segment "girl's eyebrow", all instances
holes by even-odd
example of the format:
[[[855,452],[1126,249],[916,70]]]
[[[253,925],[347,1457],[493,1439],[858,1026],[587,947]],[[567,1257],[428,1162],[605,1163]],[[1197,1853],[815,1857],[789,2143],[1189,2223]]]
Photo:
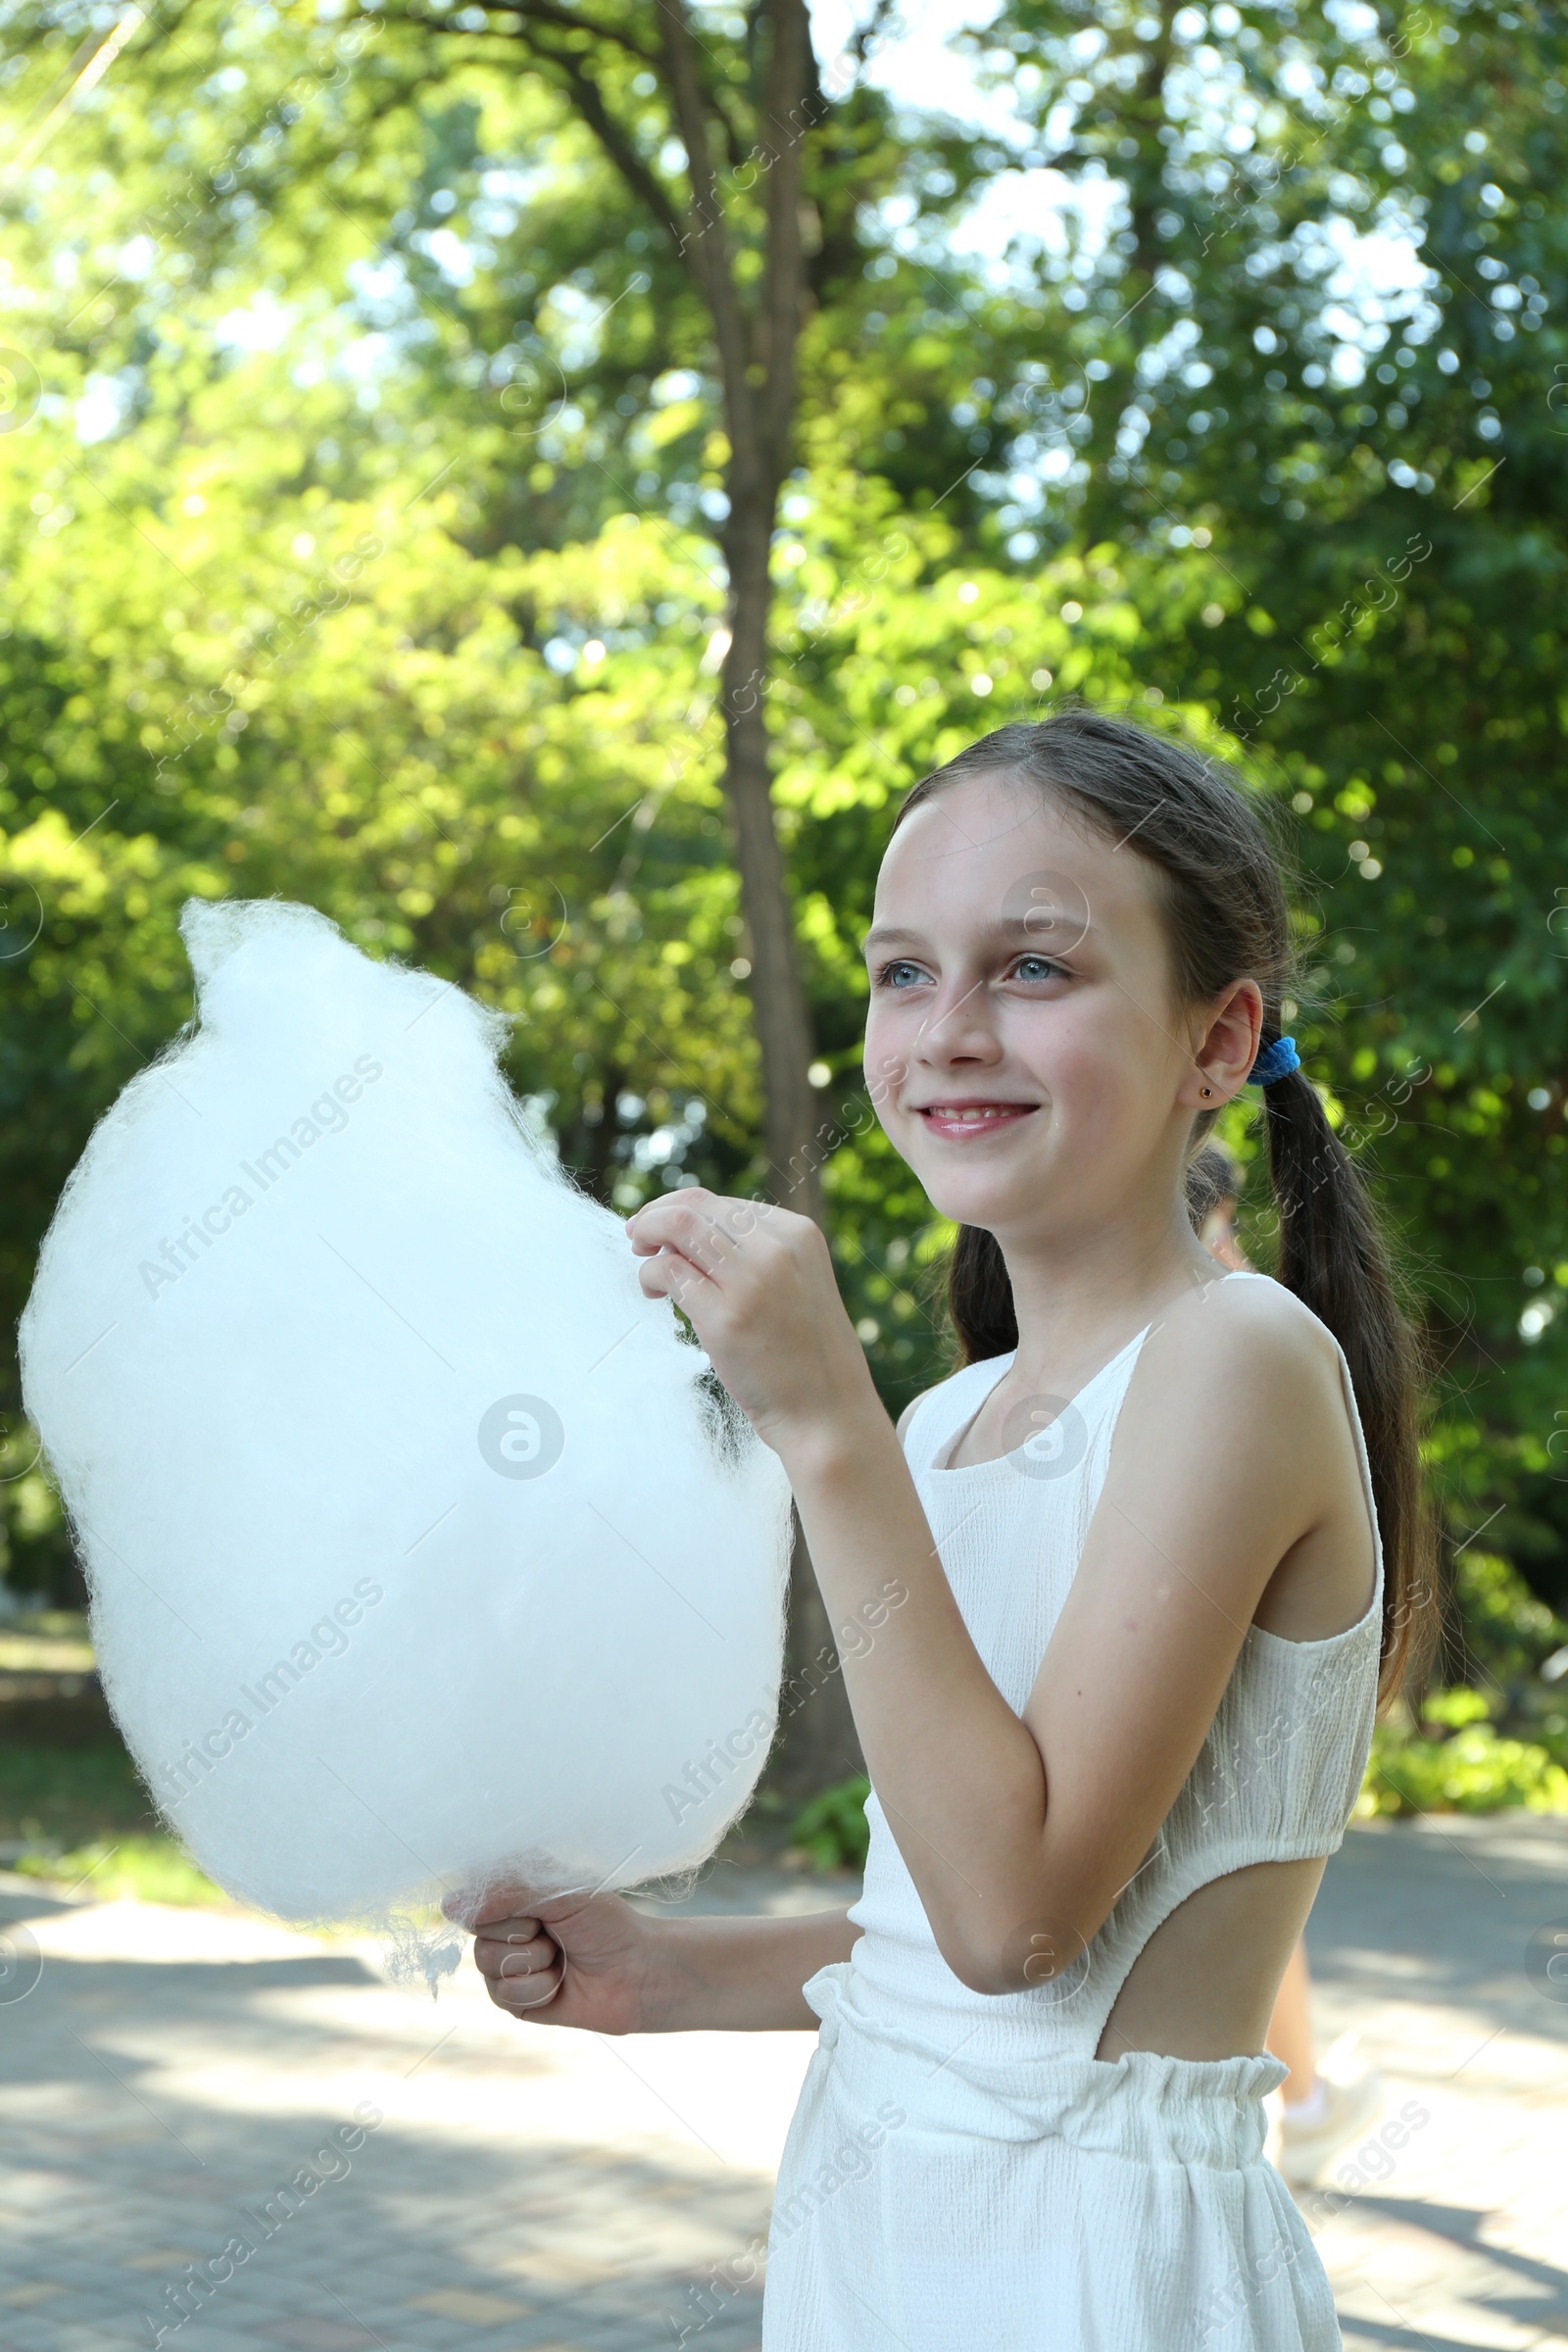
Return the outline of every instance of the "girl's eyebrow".
[[[1000,919],[983,927],[983,935],[1010,942],[1018,940],[1044,948],[1050,944],[1041,936],[1052,928],[1054,920],[1066,920],[1065,916],[1054,917],[1042,909],[1034,908],[1025,916]],[[894,945],[920,945],[922,935],[908,928],[892,926],[874,926],[863,935],[860,945],[862,955]],[[1093,935],[1096,927],[1073,916],[1071,922],[1074,946]]]

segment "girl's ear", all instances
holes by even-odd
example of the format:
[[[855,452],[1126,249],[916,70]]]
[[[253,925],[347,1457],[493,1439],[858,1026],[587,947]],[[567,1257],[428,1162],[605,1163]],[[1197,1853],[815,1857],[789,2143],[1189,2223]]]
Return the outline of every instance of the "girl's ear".
[[[1251,978],[1235,981],[1209,1005],[1191,1068],[1178,1090],[1178,1103],[1198,1111],[1219,1109],[1246,1084],[1259,1049],[1263,1015],[1261,992]]]

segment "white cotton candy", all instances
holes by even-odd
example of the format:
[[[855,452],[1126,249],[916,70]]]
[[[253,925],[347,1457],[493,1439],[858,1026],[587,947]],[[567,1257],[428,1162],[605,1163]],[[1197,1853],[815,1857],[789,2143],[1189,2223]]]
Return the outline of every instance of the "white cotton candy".
[[[199,988],[199,1025],[133,1080],[95,1131],[48,1233],[22,1331],[25,1400],[62,1489],[88,1573],[96,1649],[113,1712],[160,1806],[202,1866],[236,1896],[290,1920],[390,1917],[431,1896],[514,1875],[545,1889],[626,1886],[688,1869],[706,1857],[750,1796],[776,1723],[789,1504],[780,1466],[737,1416],[665,1303],[643,1298],[622,1224],[564,1179],[496,1068],[509,1025],[445,982],[364,957],[318,912],[291,905],[189,903],[181,924]]]

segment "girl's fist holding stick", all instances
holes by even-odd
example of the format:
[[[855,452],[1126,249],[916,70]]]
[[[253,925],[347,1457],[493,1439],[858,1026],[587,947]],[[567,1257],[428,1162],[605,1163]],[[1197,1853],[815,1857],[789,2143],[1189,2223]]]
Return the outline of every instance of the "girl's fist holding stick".
[[[868,1414],[885,1423],[864,1356],[840,1298],[826,1241],[810,1218],[761,1202],[689,1188],[646,1205],[627,1222],[645,1296],[669,1298],[688,1317],[716,1373],[765,1442],[785,1457],[817,1433],[844,1437],[847,1418]]]
[[[615,2034],[650,2029],[651,1924],[618,1895],[578,1893],[542,1899],[523,1886],[496,1888],[471,1909],[463,1897],[450,1898],[444,1908],[475,1934],[474,1957],[494,2004],[517,2018]]]

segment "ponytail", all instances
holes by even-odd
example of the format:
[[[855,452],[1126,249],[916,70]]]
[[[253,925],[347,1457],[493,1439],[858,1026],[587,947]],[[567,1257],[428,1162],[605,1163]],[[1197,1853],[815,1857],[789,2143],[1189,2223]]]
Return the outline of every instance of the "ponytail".
[[[1280,1220],[1277,1279],[1305,1303],[1340,1343],[1348,1363],[1362,1428],[1386,1566],[1381,1691],[1389,1696],[1427,1669],[1436,1624],[1431,1569],[1432,1526],[1420,1479],[1417,1400],[1421,1369],[1415,1334],[1400,1309],[1375,1209],[1352,1160],[1330,1126],[1318,1094],[1301,1071],[1263,1090],[1269,1168]]]
[[[1068,706],[1043,723],[1004,726],[911,788],[898,820],[946,786],[987,774],[1035,783],[1117,842],[1137,837],[1135,853],[1158,871],[1177,989],[1190,1002],[1207,1002],[1235,978],[1253,977],[1264,997],[1265,1039],[1278,1037],[1290,957],[1289,915],[1279,862],[1249,796],[1219,764],[1133,723]],[[1280,1217],[1277,1279],[1316,1314],[1344,1349],[1363,1432],[1384,1559],[1381,1692],[1385,1700],[1426,1671],[1436,1631],[1432,1524],[1421,1485],[1418,1443],[1419,1349],[1398,1301],[1377,1216],[1356,1167],[1331,1128],[1316,1089],[1298,1070],[1262,1090],[1269,1170]],[[1002,1248],[984,1229],[961,1227],[948,1267],[948,1306],[963,1364],[1014,1349],[1019,1333]],[[1195,1121],[1195,1138],[1206,1138],[1214,1113]]]

